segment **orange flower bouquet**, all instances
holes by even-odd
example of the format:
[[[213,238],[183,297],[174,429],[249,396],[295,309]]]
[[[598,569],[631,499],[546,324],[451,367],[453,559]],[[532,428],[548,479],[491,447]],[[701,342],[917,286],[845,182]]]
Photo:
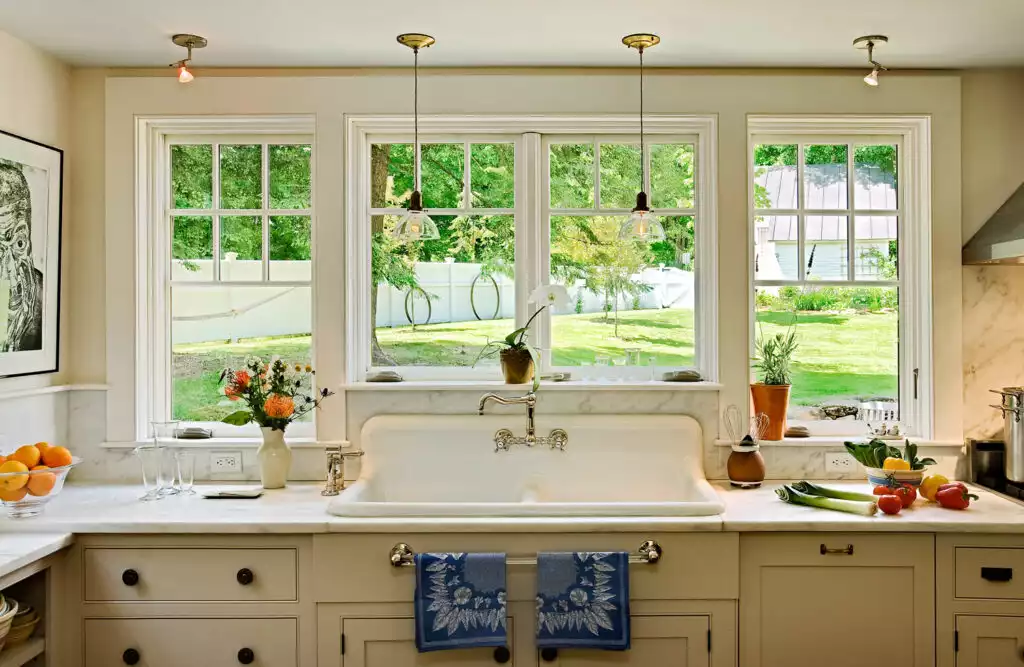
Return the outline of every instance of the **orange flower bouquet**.
[[[221,375],[221,382],[225,383],[224,395],[231,400],[243,402],[248,408],[231,413],[222,420],[226,423],[239,426],[254,422],[261,427],[284,431],[288,424],[301,418],[319,407],[322,401],[334,393],[326,389],[313,390],[315,373],[309,365],[296,364],[292,367],[277,358],[268,363],[258,357],[251,357],[246,360],[246,368],[239,370],[225,369]]]

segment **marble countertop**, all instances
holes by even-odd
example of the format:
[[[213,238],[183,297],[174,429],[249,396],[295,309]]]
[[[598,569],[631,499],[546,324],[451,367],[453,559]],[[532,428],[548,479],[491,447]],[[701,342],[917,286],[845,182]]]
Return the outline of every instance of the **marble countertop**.
[[[14,535],[6,534],[0,536],[0,578],[36,561],[56,552],[72,544],[74,536],[70,533],[34,533],[32,534],[18,534]]]
[[[758,490],[736,490],[723,483],[714,484],[727,509],[722,515],[705,517],[560,518],[390,519],[336,517],[326,514],[327,499],[320,496],[320,484],[294,484],[283,490],[266,492],[263,497],[255,500],[173,497],[153,502],[140,502],[138,486],[70,485],[37,517],[22,519],[0,518],[0,564],[13,534],[78,533],[172,534],[177,533],[252,534],[489,532],[722,532],[810,531],[1024,533],[1024,504],[981,489],[971,489],[981,497],[965,511],[948,510],[919,501],[912,509],[892,517],[879,514],[871,518],[786,504],[774,497],[778,482],[767,482]],[[826,482],[829,486],[868,490],[864,483]]]

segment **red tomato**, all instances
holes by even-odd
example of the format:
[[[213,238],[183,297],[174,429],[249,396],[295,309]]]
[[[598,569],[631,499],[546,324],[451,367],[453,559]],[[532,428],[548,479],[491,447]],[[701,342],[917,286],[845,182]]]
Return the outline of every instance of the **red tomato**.
[[[887,485],[878,485],[873,488],[873,495],[880,496],[893,494],[893,488]]]
[[[917,492],[915,488],[907,483],[894,490],[893,494],[899,497],[902,503],[903,508],[908,508],[917,500]]]
[[[880,496],[877,502],[878,508],[887,515],[895,515],[899,513],[903,507],[903,504],[899,496],[890,494]]]

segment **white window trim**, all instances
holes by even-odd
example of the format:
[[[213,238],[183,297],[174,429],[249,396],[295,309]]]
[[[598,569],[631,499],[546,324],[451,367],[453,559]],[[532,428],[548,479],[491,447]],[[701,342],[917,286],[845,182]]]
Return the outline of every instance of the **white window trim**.
[[[754,194],[754,167],[752,158],[754,145],[768,139],[772,144],[812,140],[829,144],[829,136],[839,141],[900,139],[898,200],[900,240],[900,372],[901,420],[910,435],[926,439],[934,437],[933,337],[931,292],[932,288],[931,199],[931,119],[927,116],[791,116],[749,115],[748,120],[747,162],[748,180],[747,252],[752,287],[754,260],[753,240]],[[750,288],[749,325],[751,346],[755,336],[754,290]]]
[[[528,250],[547,245],[548,226],[544,186],[547,160],[542,139],[545,135],[638,135],[639,123],[637,116],[613,115],[587,116],[483,116],[432,115],[419,117],[421,143],[432,142],[446,135],[461,140],[516,135],[516,191],[527,195],[516,197],[516,322],[523,323],[528,317],[525,295],[547,281],[546,264]],[[407,143],[414,127],[412,116],[346,116],[346,251],[353,270],[349,272],[346,293],[348,328],[345,377],[350,384],[363,381],[371,366],[369,317],[370,262],[369,191],[369,143],[392,135]],[[697,344],[697,366],[706,380],[713,382],[718,379],[717,298],[717,115],[651,115],[645,117],[645,134],[649,143],[656,144],[660,135],[686,135],[695,145],[695,199],[701,215],[695,238],[695,260],[700,268],[696,275],[697,319],[695,329]],[[497,379],[496,368],[448,368],[412,369],[404,366],[401,370],[406,380],[434,380]],[[537,318],[537,341],[548,341],[549,318]]]
[[[249,116],[222,116],[218,117],[140,117],[136,119],[135,282],[135,321],[136,345],[133,430],[136,441],[143,441],[150,437],[150,422],[164,417],[169,400],[170,360],[170,309],[168,271],[170,264],[170,230],[166,228],[170,162],[169,146],[184,137],[196,144],[201,137],[213,143],[223,139],[242,142],[247,137],[261,141],[270,136],[293,142],[302,134],[309,138],[307,142],[314,146],[315,120],[308,116],[253,117]],[[231,438],[258,439],[260,433],[255,425],[236,427],[218,424],[216,435]],[[316,193],[313,187],[312,216],[312,247],[316,246]],[[298,437],[313,436],[315,426],[295,430]],[[118,407],[108,402],[108,420],[114,417]],[[313,299],[313,327],[315,331],[316,305]],[[311,285],[316,283],[315,270]],[[315,171],[315,159],[310,169]],[[262,283],[247,282],[248,286]],[[315,179],[311,172],[311,184]]]

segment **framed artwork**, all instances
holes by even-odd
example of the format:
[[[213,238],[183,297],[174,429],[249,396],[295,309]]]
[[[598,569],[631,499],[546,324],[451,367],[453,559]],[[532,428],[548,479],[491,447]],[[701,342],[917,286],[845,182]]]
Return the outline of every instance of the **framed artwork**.
[[[63,151],[23,137],[0,131],[0,377],[6,377],[56,372],[58,368],[63,168]]]

